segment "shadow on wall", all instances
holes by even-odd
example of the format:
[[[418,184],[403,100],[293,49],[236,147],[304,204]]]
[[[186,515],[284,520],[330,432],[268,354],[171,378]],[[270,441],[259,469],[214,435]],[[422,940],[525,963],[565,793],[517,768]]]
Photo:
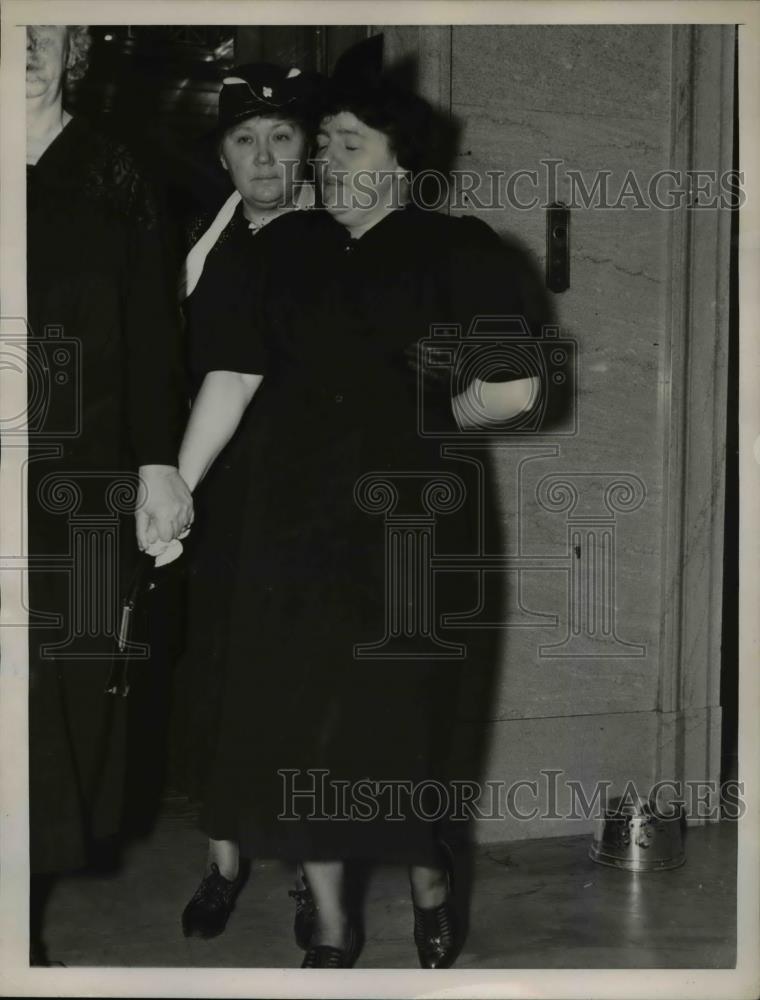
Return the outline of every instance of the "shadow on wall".
[[[553,351],[552,339],[547,340],[547,332],[558,327],[553,295],[547,288],[544,273],[538,262],[522,241],[510,234],[500,237],[505,248],[510,281],[521,290],[523,317],[533,337],[544,340],[545,365],[552,378],[546,396],[546,408],[541,430],[545,433],[563,427],[571,417],[576,390],[574,358],[568,354],[560,361],[548,355]],[[418,204],[433,206],[441,201],[441,184],[436,174],[450,180],[459,151],[464,123],[433,107],[423,173],[415,183],[415,199]],[[397,61],[386,70],[388,78],[402,89],[418,93],[420,84],[420,63],[415,55]],[[449,184],[446,189],[453,190],[453,185]]]

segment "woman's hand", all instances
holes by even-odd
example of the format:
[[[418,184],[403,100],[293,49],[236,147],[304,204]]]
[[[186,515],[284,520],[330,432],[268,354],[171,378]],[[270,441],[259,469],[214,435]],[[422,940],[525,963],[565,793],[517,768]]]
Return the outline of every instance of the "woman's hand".
[[[473,379],[466,389],[452,400],[452,410],[459,430],[467,430],[505,422],[532,408],[538,399],[540,390],[540,379],[536,376],[505,382],[485,382],[477,378]]]
[[[194,515],[192,497],[187,485],[180,475],[176,467],[164,465],[144,465],[138,470],[144,491],[144,500],[135,512],[137,541],[140,549],[144,551],[152,544],[158,541],[168,543],[179,536],[192,524]]]
[[[505,422],[532,408],[536,403],[540,389],[540,380],[536,376],[504,382],[487,382],[477,378],[472,379],[466,389],[452,398],[451,402],[453,415],[460,430],[474,429]],[[413,342],[404,349],[404,360],[409,370],[421,377],[426,388],[441,392],[447,389],[451,392],[455,379],[449,352],[441,352],[440,363],[437,363],[436,350],[432,345]]]

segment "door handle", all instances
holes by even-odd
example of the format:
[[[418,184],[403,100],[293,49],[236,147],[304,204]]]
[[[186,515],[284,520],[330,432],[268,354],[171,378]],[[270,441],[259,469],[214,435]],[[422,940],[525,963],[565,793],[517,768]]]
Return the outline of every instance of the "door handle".
[[[555,202],[550,205],[547,212],[546,261],[546,285],[552,292],[559,293],[568,289],[570,285],[569,241],[570,233],[570,214],[569,209],[563,202]]]

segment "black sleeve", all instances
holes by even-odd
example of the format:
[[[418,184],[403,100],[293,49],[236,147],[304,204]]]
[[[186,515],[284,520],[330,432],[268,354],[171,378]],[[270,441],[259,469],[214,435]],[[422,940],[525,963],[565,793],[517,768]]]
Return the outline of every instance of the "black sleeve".
[[[535,349],[526,343],[539,333],[526,296],[526,266],[523,253],[511,248],[485,223],[470,217],[458,219],[460,231],[451,256],[451,282],[454,314],[461,327],[463,348],[459,363],[463,371],[469,367],[466,356],[469,352],[478,357],[478,375],[487,382],[510,381],[523,378],[535,370]],[[483,346],[490,342],[494,344],[487,361]]]
[[[262,375],[266,371],[267,357],[262,335],[263,261],[253,264],[245,255],[231,251],[210,252],[197,285],[185,304],[191,370],[197,387],[207,372],[219,370]]]
[[[505,325],[505,331],[516,332],[521,329],[530,336],[531,326],[525,303],[524,290],[519,267],[514,255],[496,232],[480,220],[470,217],[458,219],[461,234],[454,247],[452,266],[452,285],[456,311],[465,328],[464,334],[476,318],[505,319],[510,318],[511,322]]]
[[[176,271],[166,228],[153,191],[138,174],[134,181],[130,209],[124,319],[126,354],[127,403],[132,444],[138,465],[151,464],[177,465],[179,444],[187,415],[188,402],[179,311],[176,292]]]

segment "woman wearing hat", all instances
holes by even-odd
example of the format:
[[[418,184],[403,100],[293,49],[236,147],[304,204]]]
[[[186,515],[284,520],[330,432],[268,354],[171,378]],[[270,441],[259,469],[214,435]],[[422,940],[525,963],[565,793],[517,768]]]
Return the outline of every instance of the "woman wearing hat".
[[[360,935],[343,893],[346,862],[368,858],[409,865],[417,955],[423,968],[449,967],[461,944],[455,926],[449,874],[427,803],[404,789],[421,789],[438,776],[463,670],[482,667],[414,623],[421,601],[391,582],[394,553],[387,548],[382,513],[429,524],[431,512],[444,509],[474,512],[456,474],[462,466],[442,457],[439,440],[420,433],[420,412],[450,434],[495,418],[507,420],[531,409],[538,382],[514,371],[495,385],[477,378],[452,389],[452,378],[434,378],[433,366],[409,367],[433,323],[467,330],[475,315],[519,315],[520,301],[497,236],[483,223],[425,211],[411,205],[410,175],[421,167],[428,142],[428,105],[367,71],[369,52],[338,70],[317,138],[325,212],[293,213],[265,232],[267,268],[252,275],[237,309],[249,319],[245,328],[221,327],[206,356],[207,374],[193,410],[181,452],[181,471],[191,486],[199,482],[252,403],[256,416],[241,445],[249,475],[228,624],[226,679],[202,825],[212,838],[236,840],[242,850],[301,861],[317,907],[313,934],[303,967],[349,967],[357,958]],[[466,513],[446,542],[465,547],[474,523]],[[432,597],[422,582],[422,604]]]
[[[224,80],[220,94],[215,142],[218,155],[235,188],[214,219],[198,220],[191,229],[192,246],[181,275],[194,396],[199,392],[208,368],[207,359],[222,328],[225,336],[240,337],[241,349],[249,333],[250,317],[239,311],[242,290],[265,266],[266,249],[260,237],[265,227],[289,212],[314,207],[314,188],[304,180],[320,79],[316,75],[261,63],[235,67]],[[246,478],[240,465],[245,428],[223,449],[213,419],[204,427],[220,456],[197,492],[196,503],[203,514],[191,543],[187,652],[179,668],[180,723],[187,729],[182,740],[184,783],[193,796],[203,796],[205,775],[222,687],[223,649],[227,626],[227,610],[236,557],[239,525],[244,505]],[[223,932],[241,882],[238,846],[232,839],[210,839],[207,872],[182,917],[184,934],[211,937]],[[295,893],[299,927],[310,914],[310,895],[302,883]]]

